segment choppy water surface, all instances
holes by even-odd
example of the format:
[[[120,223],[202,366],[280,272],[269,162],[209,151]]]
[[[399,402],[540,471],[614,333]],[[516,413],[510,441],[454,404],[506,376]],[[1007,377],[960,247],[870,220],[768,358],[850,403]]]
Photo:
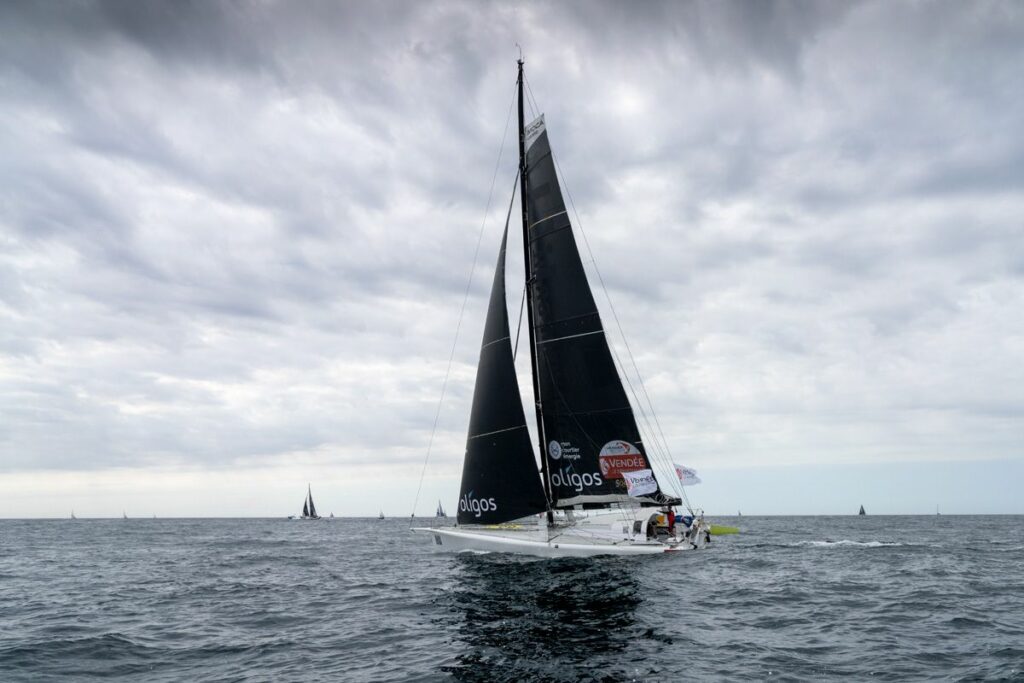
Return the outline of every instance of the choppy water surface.
[[[717,518],[742,527],[742,535],[717,539],[710,551],[640,559],[536,560],[509,556],[438,553],[426,538],[408,532],[408,520],[116,520],[0,521],[0,681],[120,677],[126,680],[356,680],[602,681],[696,679],[1024,679],[1024,517],[879,517]]]

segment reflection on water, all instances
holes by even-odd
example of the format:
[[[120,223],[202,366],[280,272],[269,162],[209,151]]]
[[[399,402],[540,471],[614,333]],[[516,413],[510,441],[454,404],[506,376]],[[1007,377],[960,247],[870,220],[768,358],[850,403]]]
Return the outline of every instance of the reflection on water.
[[[450,631],[458,633],[462,651],[445,670],[461,681],[515,681],[527,679],[578,680],[581,668],[586,669],[587,660],[599,655],[602,662],[610,661],[607,655],[626,651],[636,634],[636,611],[642,601],[634,564],[613,558],[599,559],[526,560],[509,556],[461,554],[455,564],[454,584],[445,599],[456,623],[450,624]],[[617,680],[622,677],[605,668],[588,680]]]

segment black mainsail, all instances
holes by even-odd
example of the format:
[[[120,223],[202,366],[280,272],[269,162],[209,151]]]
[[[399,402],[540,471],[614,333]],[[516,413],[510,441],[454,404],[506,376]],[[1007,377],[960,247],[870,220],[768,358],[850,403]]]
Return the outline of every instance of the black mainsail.
[[[304,498],[304,504],[302,513],[302,517],[309,517],[308,498],[308,496],[305,500]]]
[[[308,498],[309,516],[314,518],[318,517],[312,497],[311,492],[311,487],[308,491]]]
[[[492,287],[475,384],[457,516],[458,524],[495,524],[532,515],[547,510],[545,496],[541,487],[522,405],[513,357],[506,304],[505,277],[507,226],[503,237]]]
[[[529,241],[528,260],[536,362],[535,366],[543,439],[541,458],[546,458],[549,489],[553,507],[600,507],[630,500],[622,473],[652,470],[629,400],[618,375],[579,253],[560,188],[542,115],[525,128],[526,207]],[[659,489],[639,498],[653,504],[678,504],[680,499],[667,497]]]

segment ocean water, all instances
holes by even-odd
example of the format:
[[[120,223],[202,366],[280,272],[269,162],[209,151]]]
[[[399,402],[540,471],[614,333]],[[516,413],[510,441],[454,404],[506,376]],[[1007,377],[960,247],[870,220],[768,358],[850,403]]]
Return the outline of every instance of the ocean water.
[[[341,519],[306,522],[273,519],[0,521],[0,680],[262,681],[512,681],[813,680],[1024,680],[1024,517],[850,517],[715,518],[742,527],[741,535],[717,538],[708,551],[645,558],[541,560],[494,554],[449,554],[435,550],[429,538],[410,533],[408,520]]]

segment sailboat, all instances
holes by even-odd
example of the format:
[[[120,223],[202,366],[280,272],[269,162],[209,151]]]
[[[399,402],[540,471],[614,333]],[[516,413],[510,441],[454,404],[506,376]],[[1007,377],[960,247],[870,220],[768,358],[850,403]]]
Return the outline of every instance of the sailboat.
[[[435,544],[447,549],[522,553],[545,557],[650,554],[687,550],[706,546],[711,532],[701,512],[679,526],[673,507],[683,504],[682,488],[677,496],[666,492],[659,481],[617,369],[587,279],[559,185],[543,114],[528,125],[524,124],[523,59],[518,60],[519,188],[525,271],[524,279],[534,404],[539,431],[534,451],[518,386],[506,301],[505,272],[508,219],[502,238],[487,311],[471,411],[455,527],[421,527],[413,530],[432,535]],[[534,455],[540,455],[540,477]]]
[[[127,520],[128,518],[126,514],[126,511],[123,511],[123,519]]]
[[[317,520],[322,518],[317,514],[311,493],[311,488],[308,484],[307,496],[304,502],[303,510],[300,519],[307,520]]]
[[[448,518],[443,508],[441,501],[439,499],[437,510],[435,514],[435,518]]]
[[[858,515],[861,516],[865,516],[866,514],[865,510],[863,505],[861,505],[859,509]]]
[[[378,519],[380,520],[384,520],[385,518],[383,511],[382,510],[379,512],[379,516]]]
[[[70,519],[74,520],[77,519],[73,510],[72,509]]]

